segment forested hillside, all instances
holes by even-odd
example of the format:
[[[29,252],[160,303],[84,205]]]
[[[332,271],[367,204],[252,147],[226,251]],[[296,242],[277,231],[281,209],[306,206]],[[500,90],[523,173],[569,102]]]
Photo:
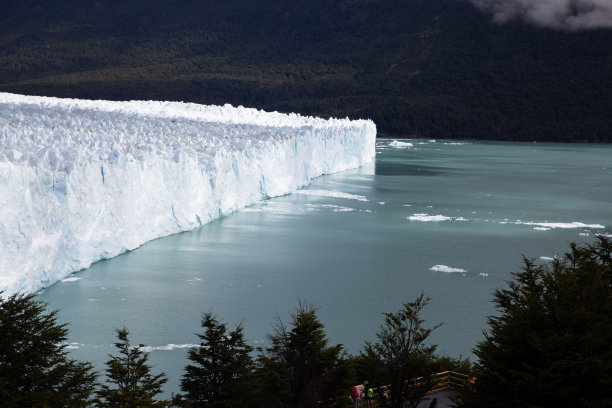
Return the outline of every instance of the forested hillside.
[[[220,104],[224,103],[316,115],[374,119],[380,133],[433,138],[467,138],[513,140],[612,141],[612,29],[571,32],[539,28],[514,21],[501,26],[463,0],[173,0],[39,1],[23,0],[5,6],[0,16],[0,91],[28,94],[83,98],[176,100]]]

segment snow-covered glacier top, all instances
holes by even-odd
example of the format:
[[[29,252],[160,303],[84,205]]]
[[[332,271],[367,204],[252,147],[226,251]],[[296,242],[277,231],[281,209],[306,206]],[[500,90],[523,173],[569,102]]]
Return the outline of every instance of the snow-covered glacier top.
[[[230,106],[212,106],[175,102],[139,101],[120,102],[51,98],[0,93],[0,292],[36,291],[98,260],[115,256],[155,238],[195,228],[218,217],[266,198],[294,192],[317,176],[360,166],[374,158],[376,127],[370,120],[324,119]]]

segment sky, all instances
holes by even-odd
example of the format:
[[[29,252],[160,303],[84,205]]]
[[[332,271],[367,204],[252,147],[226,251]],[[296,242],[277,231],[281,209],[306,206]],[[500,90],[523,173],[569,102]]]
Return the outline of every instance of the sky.
[[[516,19],[523,20],[534,25],[557,29],[574,31],[587,29],[612,28],[612,0],[469,0],[483,11],[491,13],[495,22],[504,23]]]

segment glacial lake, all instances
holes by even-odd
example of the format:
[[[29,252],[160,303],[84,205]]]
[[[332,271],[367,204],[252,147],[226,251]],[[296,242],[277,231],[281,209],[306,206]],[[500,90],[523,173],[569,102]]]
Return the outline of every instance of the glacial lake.
[[[169,377],[164,393],[178,392],[189,345],[197,344],[201,313],[211,311],[231,328],[242,323],[249,345],[263,345],[277,317],[286,323],[301,298],[316,306],[331,343],[342,343],[350,353],[358,353],[366,340],[373,340],[386,312],[394,312],[423,292],[432,299],[423,314],[427,325],[444,324],[429,337],[443,355],[474,358],[471,348],[483,338],[487,316],[495,313],[491,294],[521,268],[523,255],[543,263],[568,251],[570,242],[591,243],[595,234],[612,232],[612,145],[602,145],[404,140],[398,141],[378,139],[375,162],[358,169],[321,177],[297,193],[267,200],[217,220],[193,231],[158,239],[121,256],[95,264],[39,292],[37,297],[59,311],[59,320],[70,323],[69,345],[73,358],[91,361],[102,374],[116,338],[115,328],[128,327],[132,343],[148,345],[154,373],[164,371]]]

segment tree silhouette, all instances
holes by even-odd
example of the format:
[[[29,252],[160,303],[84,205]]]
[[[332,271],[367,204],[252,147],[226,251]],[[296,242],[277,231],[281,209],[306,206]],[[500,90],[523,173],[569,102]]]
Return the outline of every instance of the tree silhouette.
[[[246,397],[251,395],[248,382],[253,366],[250,353],[254,349],[245,343],[242,326],[238,325],[235,330],[228,332],[225,324],[221,323],[210,313],[204,313],[202,319],[201,325],[204,330],[202,334],[197,334],[201,341],[200,347],[189,349],[189,359],[192,363],[187,365],[181,383],[181,390],[186,394],[180,397],[178,404],[191,407],[205,407],[228,408],[240,406],[246,406]]]
[[[544,407],[612,407],[612,349],[610,345],[612,338],[612,240],[600,234],[595,244],[581,247],[571,243],[571,251],[562,259],[553,261],[551,265],[536,265],[533,261],[525,259],[522,271],[514,274],[506,289],[495,290],[494,301],[500,314],[488,319],[489,327],[484,340],[477,345],[474,352],[479,359],[475,369],[476,381],[473,392],[466,392],[463,398],[466,406],[479,407],[514,407],[521,406]]]
[[[46,312],[46,303],[34,300],[34,295],[14,294],[4,299],[0,291],[0,399],[2,407],[60,407],[88,407],[92,403],[91,396],[95,387],[96,376],[90,363],[68,359],[66,348],[67,331],[66,324],[57,324],[57,311]]]
[[[148,362],[149,355],[141,350],[142,344],[137,347],[131,347],[128,336],[129,332],[125,327],[116,331],[119,341],[114,344],[119,352],[119,356],[109,355],[110,359],[106,363],[107,367],[106,372],[109,383],[115,386],[111,388],[108,384],[103,384],[97,392],[98,399],[97,406],[106,408],[117,407],[127,408],[148,407],[163,407],[168,405],[168,401],[157,401],[153,398],[161,392],[161,388],[167,380],[164,374],[152,375],[150,372],[151,368]]]
[[[413,302],[405,303],[397,313],[384,313],[385,319],[380,331],[376,335],[378,339],[375,343],[367,342],[361,357],[362,361],[368,362],[377,383],[389,385],[389,391],[388,398],[379,398],[383,405],[389,404],[392,408],[409,407],[416,407],[433,385],[432,370],[436,345],[427,345],[426,341],[432,331],[436,329],[440,324],[428,329],[423,326],[424,321],[420,316],[423,309],[428,303],[429,299],[422,294]],[[419,380],[413,381],[418,376]]]
[[[258,348],[258,379],[262,383],[256,388],[262,392],[258,398],[262,406],[293,407],[298,408],[333,405],[337,403],[342,406],[345,401],[341,397],[347,397],[351,374],[341,345],[329,346],[323,324],[317,318],[315,309],[302,300],[291,318],[292,327],[289,331],[279,319],[273,333],[268,335],[269,346]]]

